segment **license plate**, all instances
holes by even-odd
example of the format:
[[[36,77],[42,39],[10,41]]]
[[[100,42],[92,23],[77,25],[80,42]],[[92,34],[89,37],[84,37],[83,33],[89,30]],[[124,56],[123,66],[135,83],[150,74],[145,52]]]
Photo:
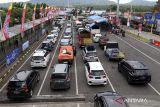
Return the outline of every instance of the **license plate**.
[[[21,92],[17,91],[14,91],[14,94],[19,94]]]
[[[95,79],[101,79],[101,77],[95,77]]]

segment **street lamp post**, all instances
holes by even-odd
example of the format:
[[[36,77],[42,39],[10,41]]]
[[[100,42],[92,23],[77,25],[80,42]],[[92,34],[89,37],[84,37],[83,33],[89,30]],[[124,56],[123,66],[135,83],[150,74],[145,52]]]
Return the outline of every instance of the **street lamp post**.
[[[117,0],[117,13],[116,17],[117,23],[118,25],[119,17],[119,0]]]

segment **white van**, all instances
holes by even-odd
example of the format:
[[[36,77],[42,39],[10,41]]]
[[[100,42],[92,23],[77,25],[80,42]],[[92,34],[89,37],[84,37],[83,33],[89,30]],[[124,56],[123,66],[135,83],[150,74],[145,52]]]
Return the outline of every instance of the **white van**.
[[[31,61],[31,67],[47,67],[48,64],[50,59],[50,53],[47,51],[43,49],[38,49],[36,50],[35,50],[32,56]]]
[[[51,41],[55,44],[57,40],[57,36],[55,34],[51,34],[47,36],[47,41]]]

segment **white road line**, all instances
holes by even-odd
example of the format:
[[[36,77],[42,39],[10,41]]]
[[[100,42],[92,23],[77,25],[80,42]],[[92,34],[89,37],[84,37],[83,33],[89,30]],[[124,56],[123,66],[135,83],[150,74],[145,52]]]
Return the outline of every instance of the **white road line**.
[[[148,84],[160,97],[160,92],[156,89],[149,83]]]
[[[139,52],[154,62],[160,65],[160,62],[157,61],[152,58],[146,54],[142,52],[138,49],[133,46],[124,40],[119,37],[115,36],[115,37],[119,38],[119,39],[127,44],[131,47]],[[148,84],[159,96],[160,94],[160,92],[149,83]]]
[[[76,95],[78,95],[79,94],[78,85],[77,72],[77,66],[76,61],[76,57],[74,57],[74,61],[75,69],[75,75],[76,87]],[[74,43],[74,39],[75,37],[74,33],[74,29],[71,30],[73,30],[73,36],[72,34],[73,40],[73,45]],[[73,28],[73,22],[72,24],[72,28]]]
[[[160,52],[160,49],[157,48],[153,46],[141,41],[133,37],[129,36],[127,36],[138,41],[150,47],[155,49],[156,50]]]
[[[40,96],[40,94],[44,85],[46,79],[48,74],[51,67],[52,62],[54,58],[58,48],[61,38],[65,29],[65,26],[64,28],[59,39],[59,41],[57,41],[58,43],[55,50],[52,58],[49,65],[46,73],[41,85],[39,90],[37,94],[37,96]]]
[[[107,72],[105,71],[105,69],[104,70],[105,72],[106,72],[106,77],[107,77],[107,79],[110,86],[111,86],[113,92],[116,92],[115,88],[113,86],[108,76]],[[99,62],[101,62],[100,59],[98,58]],[[102,63],[101,63],[102,64]],[[103,66],[103,65],[102,65]],[[104,67],[103,67],[104,68]]]
[[[27,62],[31,57],[32,56],[34,52],[28,57],[27,61],[26,59],[25,61],[20,67],[14,74],[22,68]],[[0,90],[1,93],[2,91],[7,85],[10,80],[14,75],[12,75],[10,79],[9,77],[9,79]],[[39,48],[40,47],[42,42],[41,42],[35,50]],[[47,38],[46,36],[45,40]]]

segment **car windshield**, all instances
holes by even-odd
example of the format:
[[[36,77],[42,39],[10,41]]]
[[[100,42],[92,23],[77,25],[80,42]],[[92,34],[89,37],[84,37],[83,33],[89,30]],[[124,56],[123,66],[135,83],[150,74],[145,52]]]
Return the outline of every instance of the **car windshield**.
[[[49,47],[49,44],[47,43],[42,43],[42,48],[47,47]]]
[[[48,36],[47,39],[53,39],[53,37],[52,36]]]
[[[104,71],[102,70],[91,70],[91,74],[95,76],[99,76],[104,75]]]
[[[118,48],[118,43],[107,43],[107,48]]]
[[[17,88],[21,87],[23,83],[24,84],[26,82],[22,81],[10,81],[8,85],[8,87],[12,87]]]
[[[52,74],[52,79],[65,79],[66,78],[66,74],[64,73],[60,73],[58,74]]]
[[[61,42],[61,45],[69,45],[69,42]]]
[[[43,60],[45,58],[42,56],[33,56],[32,59],[35,60]]]

